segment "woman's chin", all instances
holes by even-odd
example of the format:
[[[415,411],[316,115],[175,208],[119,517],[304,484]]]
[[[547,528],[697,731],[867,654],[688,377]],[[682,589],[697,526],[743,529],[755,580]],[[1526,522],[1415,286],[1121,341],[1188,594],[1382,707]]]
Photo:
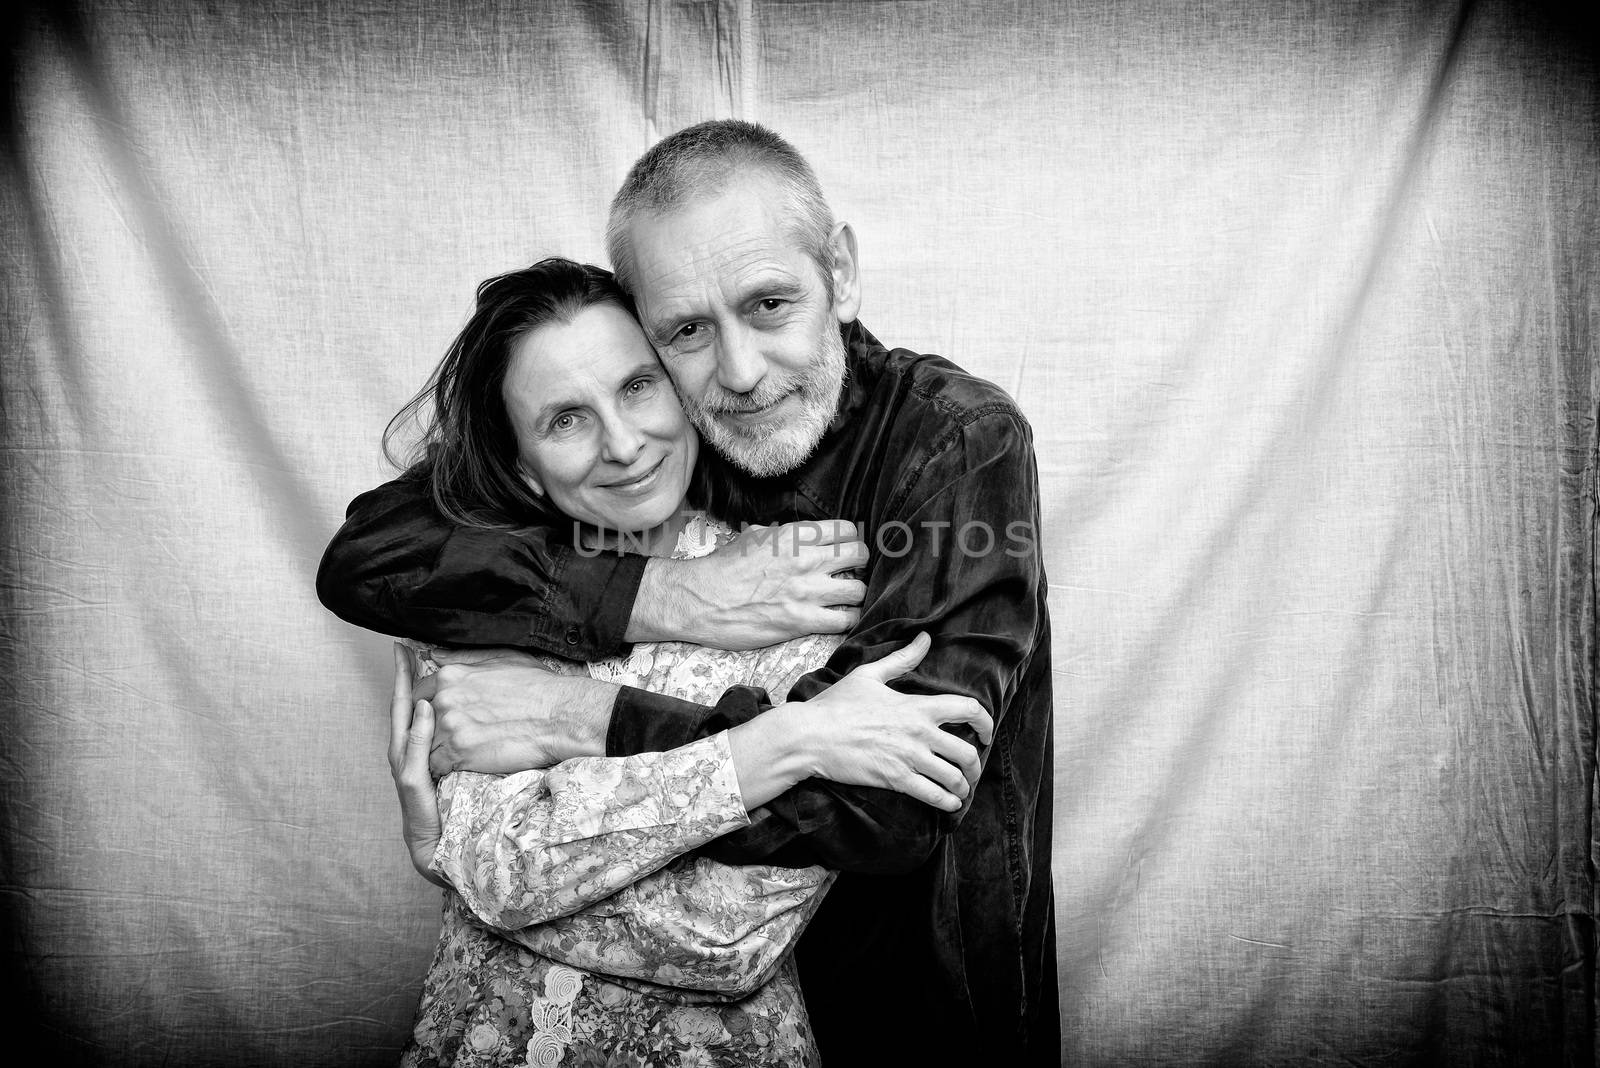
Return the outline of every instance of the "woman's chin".
[[[620,547],[623,551],[668,555],[673,550],[685,507],[680,501],[669,506],[630,509],[625,513],[614,513],[611,519],[603,521],[591,516],[583,520],[587,540],[606,548]]]

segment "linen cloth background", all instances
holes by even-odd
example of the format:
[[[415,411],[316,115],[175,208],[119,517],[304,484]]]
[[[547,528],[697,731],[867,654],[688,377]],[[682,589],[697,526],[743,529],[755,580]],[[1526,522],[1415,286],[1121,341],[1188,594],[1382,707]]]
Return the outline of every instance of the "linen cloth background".
[[[791,136],[861,240],[868,327],[889,343],[942,353],[1011,390],[1037,429],[1057,649],[1056,855],[1065,1060],[1085,1064],[1589,1064],[1594,1038],[1596,85],[1592,45],[1560,11],[1489,4],[774,2],[226,3],[122,1],[12,11],[7,54],[3,407],[4,950],[14,990],[8,1035],[40,1036],[63,1064],[392,1064],[437,930],[437,894],[408,868],[384,758],[389,643],[334,620],[314,600],[313,570],[350,497],[388,476],[377,439],[464,320],[477,280],[554,252],[601,262],[605,205],[629,163],[661,134],[710,116],[753,117]]]

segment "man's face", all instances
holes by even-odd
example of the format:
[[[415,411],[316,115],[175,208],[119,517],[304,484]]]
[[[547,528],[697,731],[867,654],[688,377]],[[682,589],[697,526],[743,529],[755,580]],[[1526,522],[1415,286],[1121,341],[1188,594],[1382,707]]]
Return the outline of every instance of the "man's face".
[[[637,308],[646,332],[671,376],[688,415],[703,437],[732,463],[757,476],[772,476],[794,469],[812,453],[836,410],[845,370],[845,352],[838,325],[845,320],[812,257],[792,239],[783,224],[787,199],[764,179],[752,176],[735,179],[722,193],[664,214],[641,216],[631,226]]]

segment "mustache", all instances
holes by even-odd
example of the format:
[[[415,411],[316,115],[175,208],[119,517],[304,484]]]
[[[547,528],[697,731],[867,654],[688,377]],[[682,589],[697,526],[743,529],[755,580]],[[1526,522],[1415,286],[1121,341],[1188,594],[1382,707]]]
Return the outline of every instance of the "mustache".
[[[803,376],[795,376],[779,382],[765,380],[755,389],[746,393],[734,393],[718,388],[719,392],[715,396],[700,398],[694,406],[711,414],[749,413],[769,407],[797,390],[803,389],[807,384]]]

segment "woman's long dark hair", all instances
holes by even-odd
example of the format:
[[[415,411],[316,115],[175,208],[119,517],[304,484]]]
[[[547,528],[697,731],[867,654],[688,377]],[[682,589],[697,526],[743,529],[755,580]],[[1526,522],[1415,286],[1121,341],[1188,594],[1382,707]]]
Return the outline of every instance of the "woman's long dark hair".
[[[558,513],[526,484],[517,467],[518,443],[501,393],[516,342],[531,331],[546,324],[571,322],[584,308],[609,303],[633,314],[633,305],[608,270],[552,256],[526,268],[489,279],[478,286],[474,312],[423,389],[392,418],[383,437],[385,456],[406,470],[406,477],[427,481],[439,512],[451,521],[469,526],[506,529],[546,521]],[[414,422],[422,428],[420,438],[407,461],[396,458],[395,439],[403,428]]]

